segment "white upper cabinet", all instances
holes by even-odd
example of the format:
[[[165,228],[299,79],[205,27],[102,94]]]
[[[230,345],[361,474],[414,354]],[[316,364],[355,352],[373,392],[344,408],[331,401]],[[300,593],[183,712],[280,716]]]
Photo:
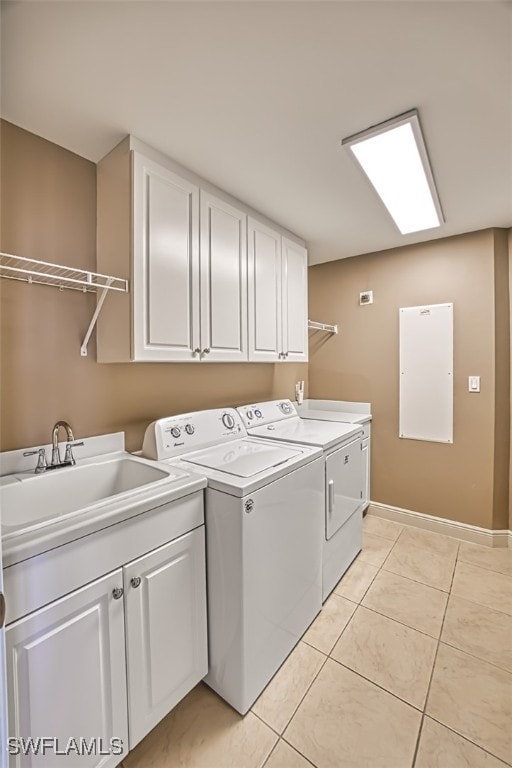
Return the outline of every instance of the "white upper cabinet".
[[[198,220],[199,212],[199,189],[167,169],[133,152],[133,176],[134,180],[133,199],[133,274],[132,281],[133,303],[133,360],[190,360],[197,356],[200,343],[200,304]]]
[[[286,361],[304,361],[308,360],[307,311],[307,252],[305,248],[284,237],[282,237],[282,271],[283,335],[283,354]]]
[[[306,249],[259,222],[249,217],[248,225],[249,313],[248,319],[249,331],[249,359],[253,361],[307,361],[307,253]]]
[[[201,204],[200,237],[201,249],[200,266],[201,280],[201,359],[212,361],[243,361],[248,359],[247,348],[247,251],[246,214],[211,194],[201,191],[200,196]]]
[[[249,217],[248,222],[248,315],[249,337],[249,359],[253,361],[279,361],[282,353],[282,329],[281,294],[282,280],[281,257],[281,237],[278,233],[261,223]]]
[[[104,275],[115,274],[130,280],[130,294],[110,295],[98,319],[97,358],[99,362],[218,362],[307,360],[307,253],[303,247],[249,216],[249,209],[129,136],[97,165],[98,234],[97,239],[98,271]]]

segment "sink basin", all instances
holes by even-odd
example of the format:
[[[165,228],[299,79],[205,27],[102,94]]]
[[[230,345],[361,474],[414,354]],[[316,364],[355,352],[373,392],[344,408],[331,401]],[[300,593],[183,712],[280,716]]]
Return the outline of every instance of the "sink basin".
[[[69,515],[116,500],[123,494],[130,495],[151,484],[173,479],[173,472],[146,464],[134,458],[121,457],[109,460],[79,465],[49,471],[44,474],[14,475],[7,478],[7,482],[0,487],[0,504],[2,512],[2,530],[4,534],[10,534],[21,529],[25,530],[46,525],[65,516]]]

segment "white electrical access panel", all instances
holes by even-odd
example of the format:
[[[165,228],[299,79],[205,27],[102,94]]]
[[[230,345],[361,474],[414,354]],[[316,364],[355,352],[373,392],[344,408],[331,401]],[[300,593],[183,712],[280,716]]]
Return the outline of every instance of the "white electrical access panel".
[[[399,348],[400,352],[399,369],[399,434],[401,438],[447,443],[453,443],[453,303],[402,308],[399,311]]]

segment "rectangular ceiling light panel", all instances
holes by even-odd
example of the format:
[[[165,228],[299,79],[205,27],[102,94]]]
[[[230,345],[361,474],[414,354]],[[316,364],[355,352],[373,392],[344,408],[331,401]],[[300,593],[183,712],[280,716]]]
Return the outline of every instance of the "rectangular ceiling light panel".
[[[349,147],[365,172],[402,234],[420,231],[440,226],[443,221],[443,216],[422,134],[417,111],[412,111],[343,140],[342,144]]]

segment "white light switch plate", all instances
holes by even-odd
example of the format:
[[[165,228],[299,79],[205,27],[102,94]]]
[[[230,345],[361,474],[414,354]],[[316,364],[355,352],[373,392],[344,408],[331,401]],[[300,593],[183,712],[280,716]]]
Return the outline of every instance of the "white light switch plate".
[[[468,379],[468,391],[471,392],[480,392],[480,376],[469,376]]]

